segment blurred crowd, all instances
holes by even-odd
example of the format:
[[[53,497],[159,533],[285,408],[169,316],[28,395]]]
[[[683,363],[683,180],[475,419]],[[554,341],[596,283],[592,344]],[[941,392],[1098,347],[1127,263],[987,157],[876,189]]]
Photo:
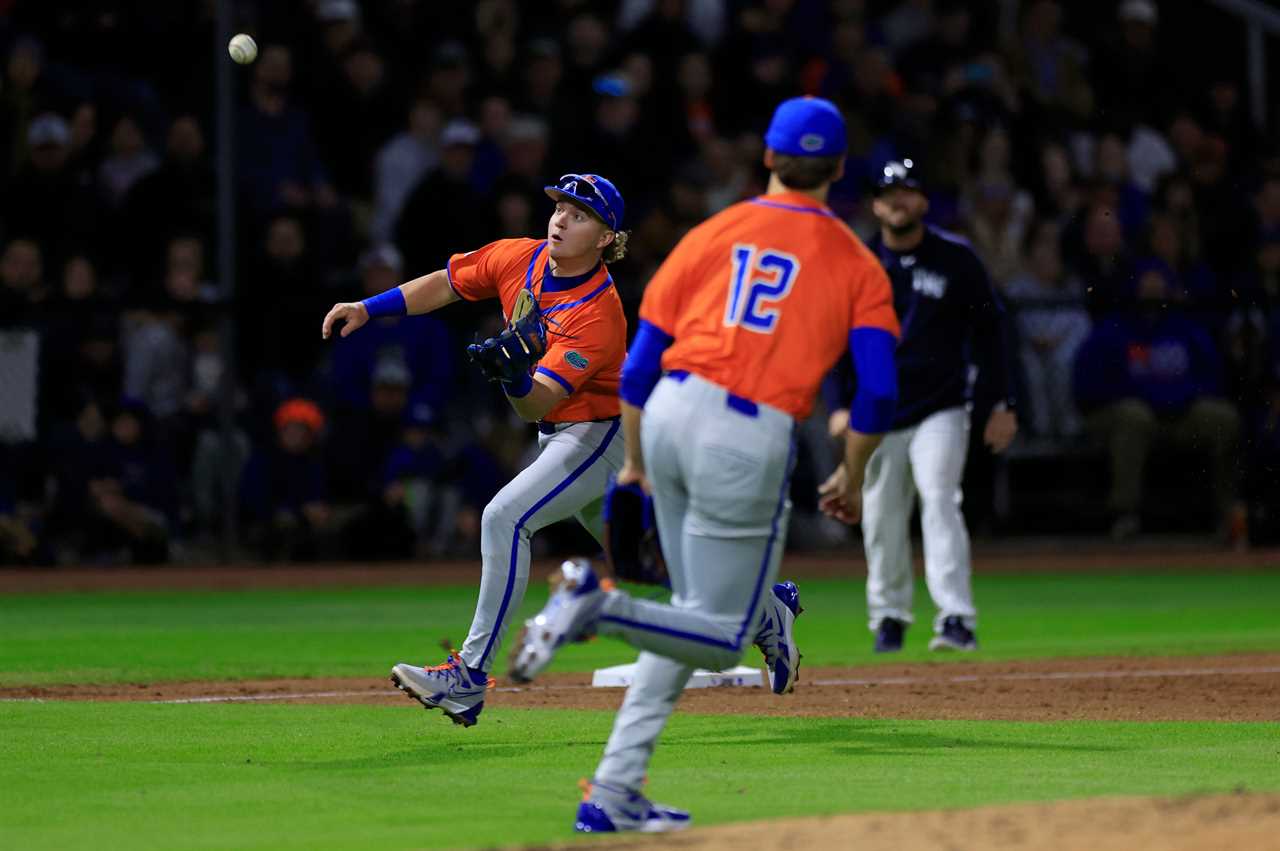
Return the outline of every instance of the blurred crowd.
[[[533,450],[533,435],[464,361],[463,345],[501,320],[494,305],[456,304],[436,316],[380,320],[349,338],[322,342],[319,322],[330,304],[372,295],[498,237],[543,235],[550,206],[540,188],[566,171],[594,171],[614,179],[627,199],[631,255],[612,272],[632,318],[650,273],[692,224],[764,188],[760,135],[776,102],[803,91],[836,100],[850,121],[850,161],[829,202],[859,233],[870,234],[869,181],[890,158],[913,157],[927,179],[931,222],[970,238],[1010,307],[1020,350],[1023,440],[1063,450],[1088,442],[1112,449],[1114,532],[1136,531],[1144,505],[1144,459],[1165,449],[1197,456],[1223,525],[1275,510],[1280,452],[1280,150],[1250,116],[1239,61],[1244,31],[1201,2],[1019,0],[486,0],[452,4],[413,0],[236,0],[236,27],[259,40],[257,62],[234,68],[234,169],[238,227],[234,290],[217,257],[215,70],[230,59],[216,40],[212,0],[167,3],[100,0],[71,4],[0,1],[0,563],[156,562],[209,555],[233,503],[244,547],[265,559],[424,557],[473,553],[481,508]],[[810,442],[794,494],[802,515],[830,447]],[[219,389],[230,365],[235,430],[219,429]]]

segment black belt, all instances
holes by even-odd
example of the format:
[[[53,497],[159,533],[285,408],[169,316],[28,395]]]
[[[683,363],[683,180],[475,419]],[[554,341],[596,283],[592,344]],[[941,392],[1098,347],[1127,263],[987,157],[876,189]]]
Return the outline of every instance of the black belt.
[[[758,403],[739,395],[727,392],[726,405],[730,408],[750,417],[757,417],[759,410]],[[665,374],[677,382],[682,382],[691,374],[686,370],[672,370]]]
[[[583,421],[555,422],[538,421],[537,426],[540,433],[550,435],[557,433],[556,426],[570,426],[582,422],[596,423],[611,422],[621,419],[618,415],[612,417]]]

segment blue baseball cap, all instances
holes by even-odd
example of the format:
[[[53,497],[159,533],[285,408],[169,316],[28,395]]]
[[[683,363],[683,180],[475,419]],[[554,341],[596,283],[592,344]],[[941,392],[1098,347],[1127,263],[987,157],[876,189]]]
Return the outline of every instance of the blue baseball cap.
[[[544,187],[544,192],[555,201],[568,200],[584,206],[593,212],[614,231],[621,230],[625,211],[625,205],[621,194],[612,182],[599,175],[570,173],[560,177],[555,185]]]
[[[844,153],[847,147],[845,122],[838,108],[831,102],[825,99],[805,96],[786,100],[777,107],[765,136],[766,145],[778,153],[794,156],[830,157]]]

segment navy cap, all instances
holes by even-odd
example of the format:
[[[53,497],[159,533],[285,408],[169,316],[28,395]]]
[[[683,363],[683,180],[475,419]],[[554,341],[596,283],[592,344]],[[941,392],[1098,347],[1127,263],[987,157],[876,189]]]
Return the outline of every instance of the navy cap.
[[[630,80],[625,74],[617,72],[596,76],[593,81],[593,89],[596,94],[611,97],[629,97],[633,92],[633,87]]]
[[[907,158],[900,161],[891,161],[885,164],[875,182],[875,193],[878,194],[890,188],[901,187],[924,192],[923,186],[916,173],[916,166],[912,159]]]
[[[46,145],[67,146],[71,141],[70,128],[66,120],[56,113],[49,112],[39,115],[31,121],[28,128],[27,141],[29,146],[33,148],[41,147]]]
[[[626,206],[620,193],[612,182],[600,175],[571,173],[562,176],[555,185],[544,187],[545,193],[555,201],[567,199],[587,207],[614,231],[621,230]]]
[[[811,97],[797,97],[785,101],[777,107],[765,137],[766,145],[778,153],[794,156],[830,157],[844,153],[847,147],[845,122],[838,108],[828,100]]]

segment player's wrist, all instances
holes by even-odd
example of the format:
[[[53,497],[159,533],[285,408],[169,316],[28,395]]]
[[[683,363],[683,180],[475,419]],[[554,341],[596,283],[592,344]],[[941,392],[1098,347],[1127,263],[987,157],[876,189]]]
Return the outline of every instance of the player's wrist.
[[[364,300],[358,303],[365,309],[369,319],[396,316],[405,316],[408,312],[407,303],[403,293],[398,286]]]
[[[514,379],[501,382],[505,394],[510,398],[522,398],[526,396],[531,392],[533,383],[530,375],[523,373]]]

